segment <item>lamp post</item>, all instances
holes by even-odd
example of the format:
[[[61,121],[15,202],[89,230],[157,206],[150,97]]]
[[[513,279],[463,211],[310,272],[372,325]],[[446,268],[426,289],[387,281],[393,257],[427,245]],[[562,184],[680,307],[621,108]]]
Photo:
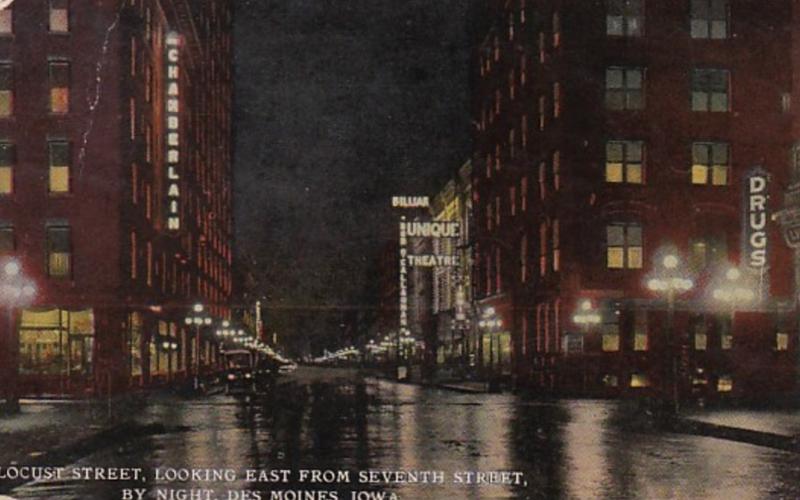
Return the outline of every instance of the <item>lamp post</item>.
[[[694,283],[685,273],[681,267],[680,259],[675,251],[669,250],[656,258],[656,266],[646,283],[648,289],[663,297],[667,303],[667,322],[666,326],[667,352],[669,363],[664,378],[665,382],[662,395],[669,406],[664,406],[673,413],[678,414],[679,406],[678,360],[676,343],[674,337],[673,326],[675,299],[677,295],[687,292],[693,288]]]
[[[478,324],[481,329],[488,335],[490,340],[489,347],[489,357],[490,361],[489,366],[489,373],[491,382],[494,382],[495,368],[495,358],[494,354],[495,346],[495,333],[501,329],[503,325],[502,321],[497,315],[494,307],[488,307],[482,311],[481,319]],[[483,347],[484,343],[481,339],[481,346]]]
[[[726,270],[724,279],[720,280],[717,285],[712,291],[712,297],[717,301],[727,307],[729,314],[729,321],[730,335],[733,335],[734,329],[734,320],[736,310],[751,303],[756,299],[756,295],[752,288],[748,286],[743,280],[741,271],[735,267],[731,267]]]
[[[581,338],[581,353],[583,358],[582,389],[585,394],[587,387],[587,373],[585,348],[586,338],[590,332],[591,327],[601,323],[602,316],[589,299],[585,299],[580,302],[577,310],[572,318],[573,322],[581,328],[583,335]]]
[[[21,266],[16,260],[12,259],[3,262],[0,277],[0,305],[6,309],[6,340],[7,344],[5,348],[7,353],[6,364],[7,372],[5,378],[6,387],[5,392],[5,406],[12,411],[18,411],[19,392],[18,387],[19,361],[19,341],[15,318],[17,308],[29,305],[33,300],[36,294],[36,288],[32,281],[23,275]]]
[[[193,304],[192,311],[185,319],[186,325],[194,325],[195,329],[195,333],[193,355],[193,384],[194,390],[198,390],[200,386],[199,380],[200,376],[201,326],[210,326],[212,323],[212,319],[209,315],[205,313],[205,308],[201,303]]]

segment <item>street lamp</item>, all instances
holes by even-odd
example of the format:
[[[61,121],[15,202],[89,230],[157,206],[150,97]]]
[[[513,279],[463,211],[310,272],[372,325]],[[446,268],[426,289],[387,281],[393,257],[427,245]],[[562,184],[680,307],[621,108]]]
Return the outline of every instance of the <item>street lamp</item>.
[[[734,320],[736,310],[753,303],[756,298],[756,293],[743,280],[741,271],[735,267],[731,267],[726,270],[724,279],[718,281],[717,286],[712,289],[712,298],[728,308],[729,314],[729,321],[730,335],[733,335],[734,329]]]
[[[489,351],[489,366],[490,378],[494,379],[495,349],[495,334],[503,327],[503,321],[497,316],[495,308],[490,306],[484,309],[481,318],[478,323],[478,325],[485,333],[489,335],[490,342]],[[484,343],[481,339],[481,347]]]
[[[581,353],[583,358],[582,367],[582,385],[584,394],[587,388],[587,371],[585,347],[587,337],[590,331],[591,327],[601,323],[602,317],[598,310],[594,308],[592,301],[588,299],[584,299],[579,302],[578,309],[573,316],[572,319],[575,324],[581,327],[583,334],[581,338]]]
[[[192,313],[185,318],[186,325],[195,327],[194,350],[193,362],[194,368],[193,385],[195,390],[198,390],[200,386],[199,382],[200,372],[200,358],[201,326],[211,326],[213,319],[206,313],[203,304],[197,303],[192,306]]]
[[[655,268],[646,280],[647,289],[663,297],[667,303],[667,315],[666,334],[668,349],[668,356],[671,367],[665,371],[665,381],[670,380],[670,408],[672,412],[677,414],[679,407],[678,363],[677,348],[674,337],[673,326],[674,308],[676,296],[687,292],[693,288],[694,283],[686,274],[682,268],[679,256],[672,248],[657,256]],[[664,384],[664,395],[666,401],[666,384]]]
[[[17,308],[25,307],[34,301],[36,293],[36,288],[33,282],[22,274],[21,264],[13,258],[2,263],[2,273],[0,273],[0,305],[6,309],[7,324],[6,329],[6,337],[7,345],[4,350],[9,354],[5,361],[7,373],[5,377],[6,385],[5,404],[11,410],[16,411],[18,407],[18,401],[19,345],[18,334],[15,322],[15,312]]]

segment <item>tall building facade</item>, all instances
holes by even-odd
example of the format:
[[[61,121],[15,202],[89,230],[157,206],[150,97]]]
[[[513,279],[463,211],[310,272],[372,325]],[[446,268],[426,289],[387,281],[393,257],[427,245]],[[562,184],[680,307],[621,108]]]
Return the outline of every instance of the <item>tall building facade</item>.
[[[464,368],[470,364],[470,354],[476,353],[471,343],[472,309],[472,258],[470,246],[470,225],[472,220],[471,173],[471,161],[466,161],[433,199],[431,209],[431,217],[433,221],[444,222],[456,222],[460,225],[458,238],[442,238],[433,240],[433,255],[454,257],[454,261],[442,266],[437,266],[432,269],[432,309],[436,334],[431,343],[436,352],[435,359],[440,368],[445,368],[454,375],[462,373]]]
[[[482,333],[492,375],[508,376],[539,391],[619,395],[676,390],[711,397],[763,395],[790,391],[796,369],[797,330],[790,253],[773,218],[793,168],[797,168],[798,90],[797,30],[800,6],[789,0],[757,4],[742,0],[541,0],[487,1],[488,22],[474,54],[474,119],[476,124],[473,179],[475,226],[475,289],[478,306],[499,319]]]
[[[225,1],[163,0],[103,0],[91,3],[65,0],[16,1],[0,12],[0,163],[0,251],[4,258],[15,258],[37,289],[32,302],[22,307],[4,304],[13,314],[13,329],[4,332],[7,367],[19,373],[15,383],[25,392],[85,392],[102,386],[118,388],[178,377],[213,360],[216,348],[208,336],[193,345],[192,337],[202,330],[183,323],[194,302],[203,304],[207,313],[218,318],[229,316],[233,232],[231,170],[231,4]]]

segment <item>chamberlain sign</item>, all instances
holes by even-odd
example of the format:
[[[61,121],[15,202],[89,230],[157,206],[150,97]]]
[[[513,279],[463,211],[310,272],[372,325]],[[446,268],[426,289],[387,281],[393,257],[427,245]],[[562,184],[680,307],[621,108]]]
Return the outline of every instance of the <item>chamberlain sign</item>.
[[[167,229],[171,231],[178,231],[181,227],[179,204],[181,195],[180,190],[180,147],[181,143],[180,114],[179,64],[180,60],[180,36],[174,32],[166,35],[165,48],[166,69],[165,73],[166,103],[165,115],[166,141],[166,183],[167,189],[166,204],[166,215]]]

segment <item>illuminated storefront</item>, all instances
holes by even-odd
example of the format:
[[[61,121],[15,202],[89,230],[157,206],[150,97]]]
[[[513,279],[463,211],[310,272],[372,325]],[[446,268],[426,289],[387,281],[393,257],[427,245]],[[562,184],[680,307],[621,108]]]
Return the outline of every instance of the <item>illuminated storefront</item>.
[[[41,310],[27,309],[22,311],[19,331],[20,375],[36,375],[47,377],[87,378],[91,376],[93,368],[95,329],[92,309],[77,311],[58,309]]]

